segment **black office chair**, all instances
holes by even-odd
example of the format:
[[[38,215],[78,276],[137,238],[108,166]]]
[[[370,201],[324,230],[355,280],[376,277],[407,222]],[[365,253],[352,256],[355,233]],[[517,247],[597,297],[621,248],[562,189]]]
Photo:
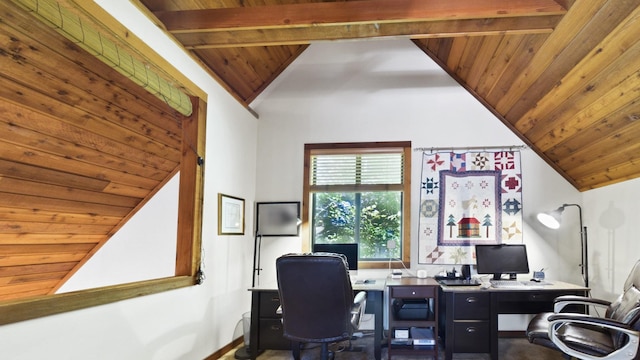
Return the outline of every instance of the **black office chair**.
[[[555,299],[554,313],[544,313],[536,315],[529,324],[527,331],[528,340],[532,343],[548,347],[563,352],[567,358],[610,360],[609,359],[640,359],[638,351],[640,336],[640,261],[635,264],[624,285],[622,294],[613,302],[603,300],[577,296],[561,296]],[[604,317],[593,316],[581,314],[562,312],[565,307],[572,304],[585,305],[606,309]]]
[[[354,330],[358,327],[366,306],[366,292],[360,292],[354,297],[345,257],[339,254],[318,253],[314,254],[290,254],[279,257],[276,261],[277,278],[283,319],[283,336],[292,341],[292,353],[295,360],[300,360],[300,343],[321,343],[321,359],[326,360],[333,356],[328,347],[330,343],[346,340],[350,340]]]

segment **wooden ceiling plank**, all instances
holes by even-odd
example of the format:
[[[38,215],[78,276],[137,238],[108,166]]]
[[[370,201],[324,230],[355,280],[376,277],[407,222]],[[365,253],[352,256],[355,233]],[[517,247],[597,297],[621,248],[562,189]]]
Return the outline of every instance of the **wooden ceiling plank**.
[[[166,164],[160,158],[147,154],[148,163],[137,163],[129,160],[125,157],[116,157],[98,150],[81,146],[75,142],[70,142],[65,139],[56,138],[48,134],[35,132],[17,125],[14,121],[25,117],[34,118],[33,114],[25,114],[29,110],[16,109],[17,113],[9,110],[6,117],[0,118],[0,137],[11,143],[18,145],[22,144],[35,150],[42,151],[57,156],[76,160],[83,163],[87,163],[117,171],[152,179],[161,180],[178,167],[178,163],[173,163],[170,169],[159,169],[151,164],[157,163]],[[62,123],[39,118],[37,122],[48,122],[49,126],[56,127]],[[0,114],[3,114],[3,105],[0,99]],[[125,146],[119,145],[121,152]]]
[[[565,101],[541,121],[534,122],[553,126],[554,131],[543,131],[541,126],[536,126],[524,133],[543,151],[558,144],[594,123],[614,109],[625,105],[630,101],[634,101],[640,94],[640,70],[640,41],[635,51],[628,51],[618,59],[627,58],[616,62],[602,71],[594,78],[590,79],[586,85],[578,88],[576,93],[566,96]],[[637,66],[633,66],[634,62]]]
[[[0,253],[8,256],[21,255],[46,254],[74,253],[79,252],[86,252],[92,249],[96,245],[92,244],[83,243],[79,244],[49,244],[45,245],[41,244],[33,245],[34,244],[20,245],[0,245]]]
[[[468,35],[463,37],[454,37],[452,40],[452,44],[449,53],[447,57],[447,61],[446,65],[453,73],[457,73],[465,49],[469,40]]]
[[[397,24],[361,25],[349,25],[330,27],[319,27],[280,29],[267,29],[234,31],[190,33],[174,34],[175,38],[187,49],[191,50],[213,48],[256,46],[290,45],[307,44],[314,41],[341,40],[348,40],[362,38],[378,38],[403,36],[413,38],[464,36],[497,35],[527,33],[550,33],[560,20],[560,16],[548,17],[473,19],[467,19],[444,21],[414,22]]]
[[[239,96],[244,104],[248,105],[247,99],[252,95],[255,90],[250,87],[247,80],[242,77],[236,70],[237,62],[242,62],[243,60],[235,56],[235,49],[203,49],[193,51],[214,73],[216,77],[220,79],[226,84],[228,89]]]
[[[50,272],[34,274],[26,274],[18,275],[10,277],[0,277],[0,287],[10,285],[15,285],[28,283],[33,282],[51,280],[58,280],[62,279],[67,272],[65,270],[60,272]]]
[[[563,15],[567,10],[553,0],[431,0],[427,2],[422,0],[369,0],[364,1],[300,3],[269,6],[261,6],[175,11],[159,11],[153,13],[164,25],[168,31],[174,33],[200,31],[226,31],[232,29],[252,29],[306,27],[321,27],[333,24],[380,24],[392,22],[429,21],[460,19],[478,19],[482,18]]]
[[[95,178],[104,180],[107,182],[113,180],[121,183],[152,189],[163,179],[152,179],[102,167],[95,167],[95,165],[85,164],[75,160],[66,158],[63,156],[57,156],[33,149],[6,142],[0,139],[0,147],[4,150],[2,158],[13,163],[28,164],[46,169],[55,170],[62,174],[58,177],[64,181],[66,176],[69,174],[79,175],[85,178]],[[76,180],[76,177],[69,177],[70,182]]]
[[[568,170],[568,174],[574,178],[579,179],[588,178],[594,176],[599,176],[607,173],[610,179],[619,178],[623,174],[627,174],[630,172],[638,173],[637,165],[640,160],[640,143],[635,146],[629,147],[623,151],[611,154],[605,154],[601,156],[595,157],[589,162]],[[631,167],[629,165],[636,165]]]
[[[48,280],[33,282],[17,284],[6,286],[0,286],[0,300],[8,300],[14,298],[18,294],[20,294],[19,298],[29,296],[38,295],[42,295],[46,294],[47,289],[49,289],[55,285],[59,280]]]
[[[2,77],[8,78],[6,82],[23,84],[29,86],[32,90],[48,96],[49,102],[62,102],[95,115],[97,121],[105,122],[107,120],[116,124],[133,132],[139,136],[144,135],[146,141],[152,140],[177,149],[180,143],[179,133],[174,133],[143,120],[152,116],[146,113],[142,118],[121,109],[113,103],[96,97],[92,94],[87,94],[85,90],[69,84],[74,83],[74,79],[64,80],[56,77],[36,67],[31,67],[23,62],[11,61],[13,57],[3,56],[0,60],[0,68],[2,68]]]
[[[72,214],[76,213],[85,215],[100,214],[103,216],[120,217],[127,215],[133,209],[125,207],[66,200],[45,198],[27,195],[6,193],[0,193],[4,198],[0,204],[3,207],[14,207],[38,211],[57,212],[67,214]],[[70,231],[64,233],[73,233],[80,234],[84,232]],[[88,221],[80,225],[94,225]],[[4,229],[14,234],[15,230]],[[75,228],[77,224],[71,224]],[[40,233],[48,231],[36,231]]]
[[[24,275],[39,274],[48,273],[52,272],[55,273],[63,271],[65,272],[71,269],[75,264],[75,262],[67,262],[65,263],[41,264],[18,266],[4,267],[0,267],[0,277],[6,277]]]
[[[477,89],[480,79],[488,70],[488,66],[491,60],[496,56],[496,52],[504,37],[502,36],[488,36],[483,38],[483,43],[477,54],[467,77],[466,78],[466,82],[470,88]]]
[[[64,140],[85,148],[146,166],[164,171],[174,171],[178,163],[145,151],[115,141],[101,134],[89,131],[72,123],[68,119],[62,120],[54,116],[30,109],[26,106],[7,101],[0,97],[0,122],[5,122],[10,126],[18,126],[43,134],[52,139],[56,138]],[[115,136],[111,137],[119,137],[132,135],[125,130],[121,130],[128,135]]]
[[[597,45],[550,90],[545,94],[544,101],[539,102],[538,106],[529,109],[515,124],[516,128],[523,133],[527,132],[541,119],[545,119],[570,97],[587,87],[591,87],[591,83],[601,72],[610,71],[613,63],[624,64],[617,67],[627,67],[626,62],[635,63],[640,54],[638,33],[640,33],[640,5],[633,13]]]
[[[53,223],[47,222],[42,223],[32,222],[0,221],[0,234],[25,233],[25,234],[48,233],[54,233],[67,234],[80,233],[92,235],[106,234],[112,231],[115,226],[109,225],[81,224]],[[69,211],[68,204],[61,204],[61,201],[40,202],[46,209],[53,210],[59,208],[63,211]],[[76,211],[88,211],[90,207],[76,205]],[[117,215],[123,216],[127,214],[118,214],[113,208],[106,211],[112,215]],[[104,210],[105,206],[97,206],[95,210]],[[19,196],[13,196],[10,198],[16,198]],[[18,200],[23,200],[23,198]]]
[[[113,226],[119,223],[122,218],[119,217],[89,214],[65,213],[31,209],[12,207],[6,204],[0,204],[0,220],[8,221],[42,222],[62,222],[72,224],[85,224],[108,225]],[[93,242],[86,239],[82,239],[86,242]],[[62,239],[56,239],[60,242],[64,242]]]
[[[7,177],[0,178],[0,192],[39,196],[66,200],[70,200],[127,207],[135,207],[142,199],[140,198],[108,194],[101,192],[91,191],[65,186],[54,185],[22,179],[18,179]]]
[[[628,119],[620,118],[616,118],[615,114],[623,110],[629,104],[635,103],[640,95],[640,87],[637,86],[638,77],[632,78],[593,102],[572,115],[557,119],[554,119],[551,130],[545,131],[536,131],[535,135],[538,139],[536,143],[540,150],[546,152],[554,148],[572,141],[578,136],[584,136],[582,132],[593,129],[594,125],[598,125],[602,120],[607,123],[607,129],[618,126],[609,122],[614,121],[624,125]],[[595,136],[603,136],[599,131]],[[629,114],[635,118],[635,114]],[[544,123],[542,126],[549,126]],[[535,130],[540,127],[532,129]]]
[[[43,116],[58,123],[60,133],[51,134],[63,137],[68,136],[79,142],[79,137],[84,137],[83,141],[89,146],[110,148],[117,151],[114,155],[127,159],[127,150],[131,159],[136,159],[139,163],[143,163],[147,153],[169,160],[175,163],[180,162],[180,151],[176,148],[152,140],[147,137],[102,118],[98,118],[75,107],[52,99],[45,95],[28,87],[11,81],[0,75],[0,112],[4,113],[9,110],[10,106],[21,106],[25,109],[18,114]],[[32,128],[45,132],[51,129],[51,125],[46,123],[38,125],[32,124]],[[30,118],[27,120],[35,120],[40,118]],[[21,119],[14,119],[15,122]]]
[[[146,198],[149,194],[149,189],[143,187],[132,185],[120,183],[116,181],[111,181],[103,190],[104,193],[131,197]],[[175,176],[175,172],[174,174],[166,178],[169,179]]]
[[[527,35],[524,40],[520,43],[520,47],[515,52],[516,56],[509,61],[506,68],[491,91],[483,96],[488,103],[494,106],[508,93],[514,81],[527,66],[536,53],[548,38],[548,35]]]
[[[105,238],[105,234],[99,235],[75,234],[5,234],[0,235],[0,244],[45,244],[68,243],[97,243],[101,241]]]
[[[487,66],[487,70],[480,78],[476,90],[479,95],[484,97],[494,89],[502,75],[508,67],[507,66],[526,37],[526,35],[507,35],[502,37],[502,40],[494,55]]]
[[[459,64],[456,70],[456,74],[463,80],[468,83],[468,77],[474,64],[475,64],[481,48],[485,37],[470,37],[466,45]]]
[[[593,174],[587,177],[576,179],[577,187],[580,191],[585,191],[602,187],[634,179],[640,177],[640,173],[638,170],[638,160],[632,161],[616,166],[614,170],[608,168],[603,172],[597,174]]]
[[[21,179],[77,188],[96,191],[104,189],[107,185],[109,181],[102,179],[92,178],[85,176],[68,173],[63,173],[55,169],[49,169],[30,164],[13,162],[6,159],[0,158],[0,174],[11,177]]]
[[[599,120],[583,131],[577,133],[566,140],[552,147],[545,151],[552,159],[560,164],[570,157],[575,156],[580,156],[580,153],[592,147],[599,147],[605,152],[613,152],[619,150],[626,139],[630,137],[636,141],[640,138],[640,134],[638,134],[636,128],[640,125],[636,123],[640,117],[640,99],[634,99],[629,103],[612,112],[608,111],[603,116],[594,115]]]
[[[608,32],[612,31],[621,20],[625,19],[638,5],[638,0],[617,0],[613,1],[596,0],[577,2],[570,10],[579,12],[580,16],[567,17],[568,21],[562,21],[533,60],[528,68],[522,71],[518,79],[514,80],[508,95],[504,97],[496,107],[512,123],[520,121],[531,107],[530,103],[537,103],[550,90],[557,84],[557,80],[562,78],[577,64],[598,44],[604,39]],[[557,54],[551,57],[547,54]],[[578,33],[573,29],[580,29]]]
[[[9,266],[19,266],[36,264],[55,263],[77,262],[86,254],[83,252],[72,252],[68,253],[48,254],[19,255],[0,257],[0,267]]]
[[[576,175],[579,177],[583,177],[587,174],[594,172],[594,167],[598,162],[613,165],[626,162],[631,158],[638,157],[640,142],[640,123],[636,120],[626,120],[624,124],[628,125],[621,131],[608,136],[603,136],[592,145],[582,148],[566,157],[556,160],[559,166],[570,169],[568,172]]]

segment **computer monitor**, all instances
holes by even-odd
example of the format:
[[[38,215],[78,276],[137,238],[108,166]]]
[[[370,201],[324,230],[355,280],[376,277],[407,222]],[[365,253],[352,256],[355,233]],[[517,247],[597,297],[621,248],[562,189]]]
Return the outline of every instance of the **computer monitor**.
[[[511,279],[515,279],[517,274],[524,274],[529,273],[529,266],[525,244],[499,244],[495,245],[475,245],[477,270],[477,274],[492,274],[494,280],[500,280],[503,274],[509,274]]]
[[[314,244],[313,248],[313,252],[322,252],[342,254],[346,256],[349,268],[349,270],[358,270],[358,243],[339,243],[337,244]]]

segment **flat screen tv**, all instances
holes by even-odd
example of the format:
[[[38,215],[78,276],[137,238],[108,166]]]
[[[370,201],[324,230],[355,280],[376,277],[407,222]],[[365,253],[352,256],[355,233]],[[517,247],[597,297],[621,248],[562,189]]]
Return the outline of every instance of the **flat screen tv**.
[[[346,256],[349,267],[349,270],[358,270],[358,243],[340,243],[338,244],[314,244],[313,248],[313,252],[321,252],[342,254]]]
[[[526,248],[525,244],[507,244],[485,245],[475,245],[477,270],[477,274],[492,274],[494,280],[500,280],[503,274],[509,274],[509,279],[515,279],[517,274],[524,274],[529,273],[529,267]]]

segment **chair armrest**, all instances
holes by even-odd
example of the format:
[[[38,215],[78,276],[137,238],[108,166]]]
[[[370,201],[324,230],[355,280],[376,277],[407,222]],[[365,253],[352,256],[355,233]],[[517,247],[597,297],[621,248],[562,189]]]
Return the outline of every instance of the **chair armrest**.
[[[364,311],[364,307],[366,307],[366,292],[362,291],[359,291],[354,297],[353,303],[351,311],[352,314],[358,314],[363,311]]]
[[[354,329],[358,329],[360,325],[360,322],[366,309],[366,292],[360,290],[354,297],[353,304],[351,310],[351,324]]]
[[[560,313],[566,306],[571,305],[583,305],[607,308],[612,302],[604,300],[581,296],[571,295],[564,295],[562,296],[558,296],[554,301],[554,313]]]
[[[638,342],[640,339],[640,333],[624,323],[611,319],[594,317],[583,314],[577,314],[561,313],[548,316],[549,326],[549,338],[561,351],[570,356],[581,359],[590,360],[634,359],[638,350]],[[625,345],[609,354],[605,356],[594,356],[580,352],[568,346],[557,337],[557,329],[568,324],[581,324],[598,326],[622,333],[626,334],[629,338]]]

